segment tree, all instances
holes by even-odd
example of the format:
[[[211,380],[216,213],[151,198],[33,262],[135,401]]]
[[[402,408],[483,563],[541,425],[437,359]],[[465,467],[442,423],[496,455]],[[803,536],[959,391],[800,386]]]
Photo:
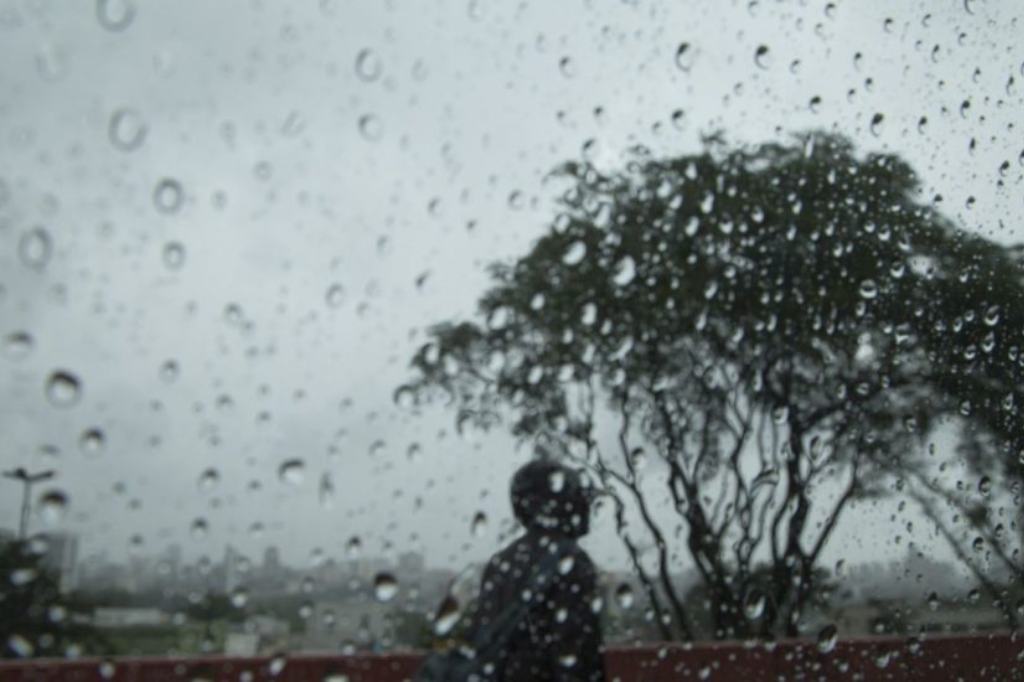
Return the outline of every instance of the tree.
[[[57,581],[44,565],[42,558],[30,542],[14,541],[0,546],[0,658],[63,657],[74,651],[95,653],[106,650],[107,645],[90,626],[80,622],[81,606],[75,598],[60,593]]]
[[[403,400],[426,401],[441,393],[455,402],[458,426],[492,427],[507,418],[516,436],[541,439],[594,474],[615,505],[619,533],[650,596],[665,638],[691,638],[690,616],[672,574],[687,565],[696,567],[712,606],[716,636],[797,635],[803,609],[815,598],[822,553],[851,502],[896,494],[918,503],[983,582],[987,561],[999,562],[1022,578],[1014,533],[996,527],[995,519],[1016,530],[1024,437],[1017,408],[1022,375],[1019,347],[1024,311],[1018,247],[1005,247],[959,229],[933,207],[919,203],[916,175],[904,161],[887,153],[859,156],[842,136],[802,134],[792,143],[733,149],[714,137],[699,154],[658,160],[640,150],[621,171],[602,172],[588,163],[567,163],[558,172],[570,184],[550,231],[516,262],[492,266],[493,285],[479,300],[483,323],[442,322],[413,359],[415,380],[398,390]],[[979,484],[960,491],[939,474],[929,440],[939,432],[957,440],[967,471]],[[986,547],[980,554],[966,547],[978,536]],[[758,578],[760,564],[769,565],[768,580]],[[763,598],[772,608],[750,608]]]

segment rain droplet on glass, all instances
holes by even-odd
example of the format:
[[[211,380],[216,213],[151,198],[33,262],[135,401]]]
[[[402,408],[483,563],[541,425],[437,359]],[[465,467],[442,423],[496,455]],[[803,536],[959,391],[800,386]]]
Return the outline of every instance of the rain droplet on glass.
[[[96,427],[92,427],[84,431],[79,438],[79,446],[82,453],[89,457],[94,457],[102,454],[105,447],[106,437],[102,430]]]
[[[625,256],[617,264],[613,278],[614,283],[620,287],[625,286],[631,283],[635,277],[636,272],[634,259],[629,256]]]
[[[178,377],[180,369],[178,364],[174,359],[170,359],[162,363],[159,370],[159,375],[161,380],[166,383],[173,383]]]
[[[821,629],[817,636],[817,647],[819,651],[824,654],[830,653],[835,649],[838,638],[838,630],[836,626],[832,624],[828,624]]]
[[[374,593],[377,600],[381,602],[389,602],[397,595],[399,588],[398,582],[394,575],[385,571],[377,574],[374,579]]]
[[[635,595],[633,589],[629,584],[623,583],[616,588],[615,594],[615,598],[620,608],[627,610],[631,609],[635,602]]]
[[[372,114],[367,114],[360,117],[358,121],[358,129],[363,138],[371,142],[379,140],[383,134],[383,126],[379,118]]]
[[[56,525],[65,517],[69,506],[69,499],[66,493],[60,490],[50,490],[43,493],[39,498],[37,504],[40,514],[47,525]]]
[[[693,65],[694,59],[694,51],[689,42],[682,42],[677,48],[675,55],[675,62],[678,68],[684,72],[689,72]]]
[[[184,192],[182,186],[179,181],[169,178],[163,178],[157,184],[153,192],[153,202],[158,211],[168,215],[176,213],[182,206],[184,202]]]
[[[112,113],[108,125],[108,136],[111,143],[117,150],[124,152],[131,152],[139,148],[145,141],[148,131],[147,125],[141,115],[136,110],[128,108],[119,108]]]
[[[756,47],[754,59],[757,66],[762,69],[768,69],[771,65],[771,55],[770,48],[766,45],[763,44]]]
[[[197,482],[197,486],[200,492],[205,493],[211,492],[216,488],[219,483],[220,477],[219,472],[214,468],[208,468],[200,474]]]
[[[379,79],[383,71],[383,65],[380,59],[373,50],[367,48],[362,50],[357,54],[355,62],[355,70],[358,77],[365,82],[373,82]]]
[[[572,266],[579,264],[586,257],[587,249],[585,242],[578,240],[571,243],[563,256],[562,261],[565,265]]]
[[[45,389],[45,393],[49,401],[53,406],[63,408],[75,405],[81,398],[82,389],[80,380],[73,373],[63,370],[55,370],[48,378]]]
[[[31,352],[34,346],[34,339],[28,332],[20,331],[16,331],[8,334],[3,341],[3,353],[5,357],[11,360],[20,360],[28,356]]]
[[[282,463],[278,469],[278,476],[281,482],[287,485],[295,487],[303,483],[305,475],[305,465],[302,459],[289,459]]]
[[[18,254],[23,265],[32,269],[41,270],[47,265],[52,255],[53,247],[52,238],[45,228],[37,226],[25,232],[21,236],[18,243]]]
[[[179,270],[184,264],[186,257],[185,247],[180,242],[169,242],[163,247],[162,258],[165,267],[170,270]]]
[[[136,13],[136,8],[133,0],[96,0],[96,12],[97,20],[104,29],[113,32],[120,32],[125,30],[131,25]]]

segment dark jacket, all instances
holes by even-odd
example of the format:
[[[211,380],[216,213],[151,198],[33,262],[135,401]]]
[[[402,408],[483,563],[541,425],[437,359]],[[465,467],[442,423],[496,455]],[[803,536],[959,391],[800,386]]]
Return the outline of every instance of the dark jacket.
[[[561,552],[555,570],[544,576],[545,584],[530,585],[531,579],[536,580],[543,553],[551,551],[547,538],[538,531],[533,530],[491,558],[484,573],[474,631],[500,617],[515,600],[525,599],[530,602],[529,610],[514,632],[503,654],[493,662],[493,673],[486,678],[508,682],[528,681],[601,682],[605,681],[600,623],[601,605],[594,566],[587,554],[572,540],[562,538],[559,545]]]

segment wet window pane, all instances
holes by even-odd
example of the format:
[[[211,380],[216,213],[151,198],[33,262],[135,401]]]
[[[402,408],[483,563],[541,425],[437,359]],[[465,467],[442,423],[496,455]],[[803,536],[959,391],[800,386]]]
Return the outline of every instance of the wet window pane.
[[[1024,617],[1021,514],[1024,286],[1021,274],[1024,60],[1020,6],[1005,0],[905,4],[881,2],[535,3],[321,0],[317,3],[0,0],[0,503],[0,649],[4,658],[83,659],[112,677],[128,657],[256,657],[275,676],[305,652],[345,655],[474,649],[482,676],[569,669],[584,679],[631,679],[632,654],[677,672],[726,679],[742,650],[802,672],[859,674],[861,660],[885,671],[938,664],[932,643],[948,637],[951,665],[1010,665],[1013,632]],[[729,656],[701,646],[716,639],[737,643]],[[976,635],[1006,654],[981,654]]]

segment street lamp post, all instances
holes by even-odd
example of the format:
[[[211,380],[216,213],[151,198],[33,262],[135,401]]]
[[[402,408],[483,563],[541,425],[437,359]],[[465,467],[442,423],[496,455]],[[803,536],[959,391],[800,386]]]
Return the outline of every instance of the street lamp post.
[[[52,470],[48,470],[31,474],[22,467],[12,470],[3,472],[3,476],[10,479],[20,481],[23,486],[23,496],[19,526],[19,539],[23,540],[27,537],[28,521],[30,511],[31,487],[35,484],[52,478],[56,473]]]

